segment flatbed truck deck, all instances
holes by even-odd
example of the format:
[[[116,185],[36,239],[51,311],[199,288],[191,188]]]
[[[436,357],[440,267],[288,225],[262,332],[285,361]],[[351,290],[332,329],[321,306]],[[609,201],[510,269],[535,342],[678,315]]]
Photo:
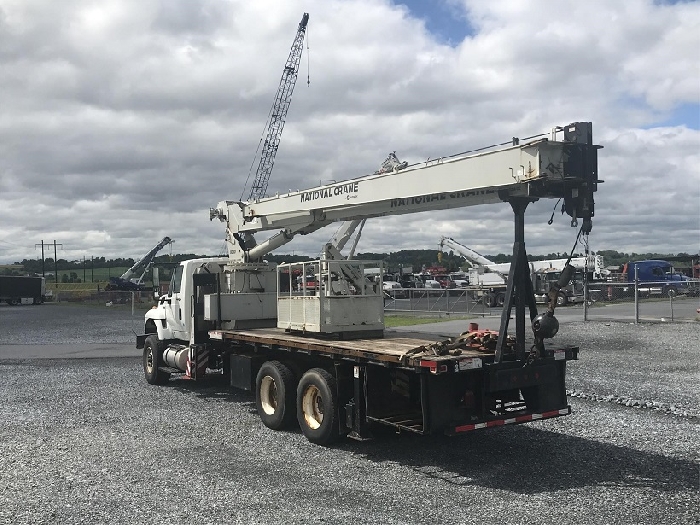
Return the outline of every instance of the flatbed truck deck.
[[[450,339],[440,335],[399,333],[387,330],[382,337],[344,339],[288,331],[278,328],[261,328],[241,330],[209,330],[206,343],[190,345],[186,377],[196,380],[202,379],[210,369],[219,369],[230,378],[230,386],[255,393],[259,413],[266,426],[275,430],[290,426],[296,419],[308,439],[319,444],[327,444],[344,435],[361,440],[371,438],[373,425],[380,424],[419,434],[453,434],[489,427],[519,423],[569,414],[564,382],[566,361],[578,359],[578,347],[546,345],[544,354],[535,359],[531,354],[519,361],[507,351],[500,362],[495,362],[495,344],[499,333],[471,325],[472,330]],[[163,364],[159,368],[168,375],[175,370]],[[146,337],[145,345],[155,341]],[[314,395],[303,395],[310,389]]]

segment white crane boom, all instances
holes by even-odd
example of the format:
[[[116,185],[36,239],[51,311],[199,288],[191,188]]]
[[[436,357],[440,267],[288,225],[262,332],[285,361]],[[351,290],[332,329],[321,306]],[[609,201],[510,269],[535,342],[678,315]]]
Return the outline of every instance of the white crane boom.
[[[451,238],[442,236],[440,243],[441,252],[445,246],[463,256],[471,263],[483,266],[495,265],[495,263],[472,249],[462,244]]]
[[[573,257],[569,260],[565,258],[558,259],[536,260],[529,261],[530,270],[533,272],[548,270],[562,271],[568,262],[572,266],[577,269],[582,270],[586,268],[593,273],[594,278],[600,278],[604,270],[604,266],[603,257],[594,253],[591,253],[586,256]],[[481,266],[505,278],[510,268],[510,263],[495,263],[472,249],[460,243],[452,238],[442,236],[440,243],[440,250],[446,247],[461,255],[474,265]]]
[[[544,139],[516,145],[477,154],[438,159],[386,173],[380,173],[301,191],[292,192],[252,202],[223,201],[210,210],[210,219],[217,218],[227,223],[228,257],[232,264],[252,260],[289,241],[298,233],[307,234],[333,222],[446,209],[506,201],[516,198],[535,200],[539,198],[565,198],[564,208],[572,217],[572,225],[579,217],[589,223],[593,214],[593,197],[597,184],[597,147],[592,144],[590,123],[575,123],[555,130],[565,132],[563,141]],[[272,238],[277,240],[257,249],[252,234],[276,229],[281,231]],[[431,192],[425,193],[426,181],[430,181]]]

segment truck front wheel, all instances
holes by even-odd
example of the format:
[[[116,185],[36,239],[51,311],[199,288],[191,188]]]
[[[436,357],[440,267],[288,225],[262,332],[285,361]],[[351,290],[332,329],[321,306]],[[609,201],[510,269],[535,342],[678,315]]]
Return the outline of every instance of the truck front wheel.
[[[154,385],[166,384],[169,380],[170,374],[162,371],[158,368],[162,361],[162,347],[161,343],[156,335],[151,335],[145,338],[143,354],[143,366],[145,378],[148,383]]]
[[[568,298],[566,294],[561,292],[559,292],[557,296],[556,301],[557,306],[564,306],[568,304]]]
[[[335,378],[325,370],[320,368],[315,368],[306,372],[302,377],[297,388],[297,418],[303,434],[310,442],[321,445],[327,445],[333,442],[339,435],[338,425],[337,394],[337,387]]]
[[[663,289],[663,295],[664,295],[668,297],[675,297],[678,293],[676,288],[672,286],[668,286]]]
[[[256,378],[256,404],[258,413],[263,423],[270,429],[277,430],[289,427],[295,418],[295,389],[296,383],[294,373],[285,365],[278,361],[267,361],[261,367]]]

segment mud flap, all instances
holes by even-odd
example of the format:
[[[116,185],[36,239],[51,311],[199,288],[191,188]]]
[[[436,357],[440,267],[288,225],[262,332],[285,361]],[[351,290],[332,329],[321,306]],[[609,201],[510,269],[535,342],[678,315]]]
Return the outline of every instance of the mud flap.
[[[194,344],[189,347],[188,357],[186,365],[186,377],[192,380],[199,381],[204,379],[206,375],[206,370],[209,364],[209,358],[210,352],[206,344]]]

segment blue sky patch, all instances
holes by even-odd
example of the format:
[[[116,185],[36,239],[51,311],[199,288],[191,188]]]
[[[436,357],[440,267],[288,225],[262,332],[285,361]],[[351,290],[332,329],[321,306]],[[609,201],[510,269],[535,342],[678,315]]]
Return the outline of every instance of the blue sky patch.
[[[680,126],[684,125],[691,129],[700,130],[700,103],[687,103],[678,106],[671,111],[666,119],[655,123],[654,125],[648,127],[665,127]]]
[[[402,5],[408,8],[413,17],[423,20],[427,29],[440,43],[452,46],[457,46],[467,37],[474,34],[474,29],[470,24],[465,11],[453,1],[447,0],[392,0],[393,5]]]

